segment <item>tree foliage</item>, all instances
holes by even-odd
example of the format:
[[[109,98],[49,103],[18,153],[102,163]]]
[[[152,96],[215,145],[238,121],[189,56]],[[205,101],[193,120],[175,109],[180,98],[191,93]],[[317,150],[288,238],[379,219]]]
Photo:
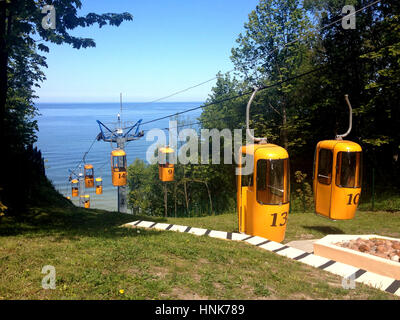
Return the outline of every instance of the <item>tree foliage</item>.
[[[79,16],[78,11],[82,6],[82,2],[78,0],[55,0],[50,2],[31,0],[2,0],[0,4],[0,147],[6,163],[15,163],[17,159],[23,159],[28,148],[36,141],[37,123],[34,119],[38,112],[34,102],[35,96],[35,90],[45,78],[46,58],[38,52],[50,52],[47,43],[68,44],[77,49],[95,47],[94,39],[74,36],[71,31],[78,27],[86,27],[96,24],[101,28],[105,25],[119,26],[124,20],[132,20],[132,15],[126,12],[121,14],[109,13],[102,14],[90,13],[84,16]],[[21,205],[21,198],[16,196],[21,181],[26,179],[26,172],[22,176],[22,170],[16,170],[17,174],[0,170],[0,187],[2,191],[1,197],[6,205],[12,203]],[[56,16],[55,29],[42,27],[42,21],[45,16],[42,12],[42,8],[46,5],[54,5]],[[28,168],[30,164],[20,164]]]
[[[235,75],[218,73],[216,82],[206,103],[214,103],[204,108],[200,118],[202,128],[231,129],[245,129],[246,107],[249,96],[223,101],[250,91],[254,86],[273,85],[283,81],[283,83],[258,92],[251,108],[250,125],[255,131],[255,136],[266,136],[269,142],[284,146],[289,152],[291,162],[292,210],[311,210],[311,183],[314,150],[318,141],[332,138],[347,131],[349,114],[343,95],[348,94],[353,108],[353,129],[347,139],[357,142],[362,146],[364,153],[364,165],[363,194],[369,192],[372,168],[377,171],[381,188],[395,189],[399,187],[400,170],[398,157],[400,145],[399,133],[400,121],[399,95],[400,29],[399,25],[400,4],[393,0],[384,0],[370,7],[371,1],[359,0],[348,1],[340,0],[283,0],[261,0],[256,8],[250,13],[242,34],[238,36],[231,58],[236,70]],[[236,197],[234,165],[215,165],[192,166],[177,167],[186,174],[177,177],[178,181],[188,181],[193,178],[207,180],[213,195],[213,200],[222,199],[226,209],[230,208],[232,202]],[[369,6],[356,14],[356,29],[344,29],[341,22],[343,5],[353,4],[357,10]],[[195,189],[199,194],[189,196],[191,205],[207,203],[205,190]],[[296,77],[306,72],[308,76]]]

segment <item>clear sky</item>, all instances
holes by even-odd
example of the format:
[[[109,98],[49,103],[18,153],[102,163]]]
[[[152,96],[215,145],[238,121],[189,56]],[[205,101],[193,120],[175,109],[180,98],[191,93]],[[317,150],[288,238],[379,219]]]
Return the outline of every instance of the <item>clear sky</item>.
[[[85,28],[78,28],[71,31],[73,35],[94,38],[97,47],[77,50],[67,45],[49,45],[50,53],[46,54],[48,67],[45,71],[47,79],[37,91],[38,102],[118,102],[121,91],[125,102],[135,102],[150,101],[170,94],[214,77],[218,71],[225,72],[233,68],[230,58],[231,48],[235,46],[237,37],[244,30],[243,26],[248,19],[248,14],[257,6],[258,0],[155,0],[151,1],[139,0],[83,0],[82,15],[90,12],[103,13],[112,12],[116,13],[127,12],[133,14],[133,21],[124,22],[118,27],[106,26],[100,29],[96,26]],[[165,101],[205,101],[214,82],[204,85],[168,99]]]

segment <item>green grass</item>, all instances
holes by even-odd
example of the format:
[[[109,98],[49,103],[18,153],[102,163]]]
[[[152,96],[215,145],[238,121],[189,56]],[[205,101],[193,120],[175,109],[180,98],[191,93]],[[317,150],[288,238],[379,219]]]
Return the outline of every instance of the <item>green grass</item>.
[[[379,211],[388,211],[392,212],[396,211],[400,211],[400,199],[399,192],[393,191],[387,191],[377,192],[374,201],[374,210]],[[371,196],[366,199],[362,201],[360,199],[359,209],[368,211],[372,209],[372,200]]]
[[[358,211],[354,219],[346,221],[334,221],[312,213],[290,213],[289,215],[286,233],[284,243],[294,240],[321,238],[329,234],[377,234],[394,237],[400,237],[400,212],[372,212]],[[176,224],[188,225],[192,226],[224,231],[237,231],[237,215],[229,214],[224,215],[212,216],[197,218],[168,218],[168,222]]]
[[[159,221],[230,231],[236,231],[236,215],[230,214],[197,218],[162,218],[138,217],[99,210],[89,210],[77,208],[36,208],[20,219],[5,217],[0,223],[0,299],[397,299],[394,296],[358,283],[353,291],[342,289],[340,277],[249,245],[239,242],[222,240],[182,233],[119,227],[124,223],[139,219]],[[364,233],[374,231],[383,234],[399,236],[399,215],[387,213],[358,213],[357,218],[349,222],[332,222],[311,214],[290,214],[286,241],[300,238],[319,237],[334,231],[347,233],[357,231]],[[42,277],[41,270],[44,265],[53,265],[56,269],[56,290],[44,290],[41,286]]]

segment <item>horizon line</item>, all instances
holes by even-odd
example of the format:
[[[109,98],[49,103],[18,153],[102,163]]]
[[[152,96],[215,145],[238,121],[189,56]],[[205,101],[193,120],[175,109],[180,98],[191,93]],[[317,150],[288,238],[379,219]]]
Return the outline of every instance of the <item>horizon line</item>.
[[[66,103],[77,104],[91,104],[98,103],[102,104],[111,103],[120,104],[120,102],[114,101],[99,102],[93,101],[95,102],[89,102],[69,101],[59,102],[61,101],[49,102],[47,101],[43,102],[37,101],[39,102],[34,102],[34,104],[62,104]],[[132,101],[124,102],[121,104],[131,103],[146,104],[165,103],[203,103],[206,101],[193,101],[187,100],[189,101],[157,101],[155,102],[147,101],[140,102],[136,101]]]

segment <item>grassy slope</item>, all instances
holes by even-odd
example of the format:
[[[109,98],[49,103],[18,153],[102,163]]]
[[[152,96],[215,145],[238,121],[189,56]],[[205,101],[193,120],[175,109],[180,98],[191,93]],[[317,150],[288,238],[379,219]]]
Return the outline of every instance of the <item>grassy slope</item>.
[[[88,210],[77,208],[38,208],[31,210],[30,215],[20,219],[4,218],[0,224],[0,298],[5,299],[194,299],[383,299],[394,299],[393,295],[359,284],[355,290],[346,290],[341,287],[342,278],[243,243],[228,241],[173,232],[119,228],[121,224],[138,219],[137,217],[98,210]],[[292,214],[289,219],[286,241],[301,238],[320,237],[327,233],[343,232],[348,233],[368,233],[379,230],[380,234],[399,235],[400,220],[395,214],[362,212],[352,222],[334,222],[309,214]],[[230,231],[236,230],[236,216],[228,214],[214,217],[177,219],[169,218],[168,222]],[[55,291],[41,289],[41,270],[44,265],[56,266],[57,279]],[[166,221],[162,218],[154,219],[143,217],[141,219]],[[118,293],[123,288],[124,294]]]

